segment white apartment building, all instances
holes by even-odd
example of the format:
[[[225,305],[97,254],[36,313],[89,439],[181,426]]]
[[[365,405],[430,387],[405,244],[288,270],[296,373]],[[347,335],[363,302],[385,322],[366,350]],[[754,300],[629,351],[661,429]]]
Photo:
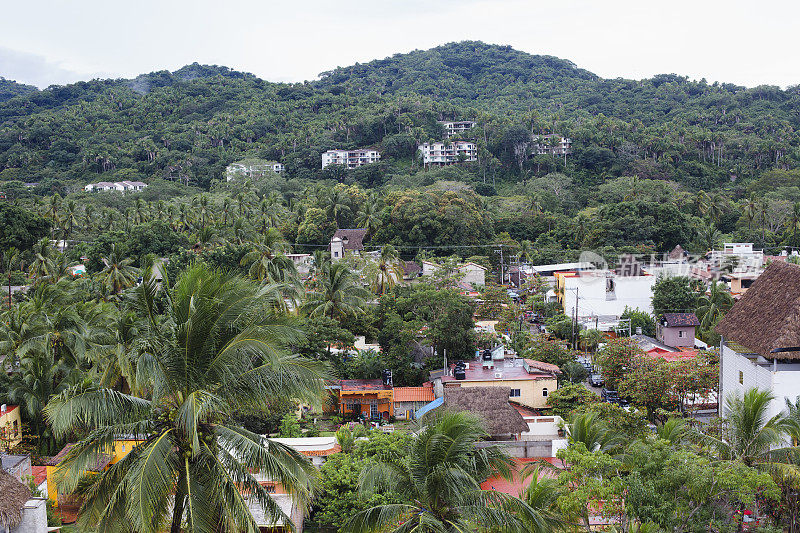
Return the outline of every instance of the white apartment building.
[[[145,183],[137,181],[131,181],[126,180],[119,182],[100,182],[86,185],[83,189],[87,192],[101,192],[105,191],[130,192],[138,192],[143,190],[148,186]]]
[[[273,161],[251,160],[243,160],[231,164],[226,167],[226,178],[229,182],[238,177],[254,178],[263,177],[267,172],[282,173],[285,169],[282,163]]]
[[[323,169],[330,165],[342,165],[349,169],[356,168],[367,164],[376,162],[380,160],[380,152],[369,149],[361,149],[357,150],[329,150],[321,155],[322,167]]]
[[[731,266],[733,273],[753,272],[758,271],[764,266],[764,254],[763,250],[757,250],[753,248],[753,243],[723,243],[723,250],[715,250],[710,253],[710,262],[712,268],[721,269],[727,266]]]
[[[562,156],[571,154],[571,139],[562,137],[557,135],[540,135],[533,138],[533,153],[536,155],[555,155]]]
[[[464,161],[469,162],[477,160],[477,146],[475,143],[466,141],[455,141],[448,144],[442,142],[432,143],[426,143],[419,145],[418,150],[421,154],[425,165],[448,165]]]
[[[444,127],[445,131],[445,137],[449,138],[452,136],[460,134],[473,128],[476,126],[476,122],[470,121],[438,121]]]

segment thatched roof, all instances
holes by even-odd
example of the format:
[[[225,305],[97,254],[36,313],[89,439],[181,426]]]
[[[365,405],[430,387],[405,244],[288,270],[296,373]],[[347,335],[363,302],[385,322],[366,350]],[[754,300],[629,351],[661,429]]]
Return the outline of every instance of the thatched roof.
[[[344,250],[363,250],[364,248],[363,241],[366,236],[368,230],[364,228],[356,228],[352,229],[337,229],[332,238],[338,238],[342,240]]]
[[[23,508],[31,496],[31,490],[10,474],[0,468],[0,529],[12,530],[21,522]]]
[[[451,410],[471,412],[485,420],[487,432],[492,436],[515,435],[529,430],[528,426],[519,412],[509,404],[510,387],[445,387],[444,392],[445,406]]]
[[[800,351],[772,353],[772,350],[791,347],[800,347],[800,266],[774,260],[714,329],[727,341],[738,343],[767,358],[783,360],[800,359]]]

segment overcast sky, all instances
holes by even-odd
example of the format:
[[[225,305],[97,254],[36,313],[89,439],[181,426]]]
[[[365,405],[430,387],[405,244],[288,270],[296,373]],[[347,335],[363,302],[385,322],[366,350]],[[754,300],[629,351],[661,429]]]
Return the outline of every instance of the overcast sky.
[[[552,2],[509,0],[339,0],[335,1],[205,0],[45,0],[22,2],[3,1],[0,5],[0,76],[41,87],[97,77],[127,77],[162,69],[174,70],[194,61],[248,71],[270,81],[299,81],[316,78],[321,71],[449,42],[469,39],[509,45],[525,52],[558,56],[604,77],[644,78],[660,73],[677,73],[692,78],[731,82],[749,86],[768,84],[784,86],[800,84],[800,46],[796,37],[800,24],[800,4],[794,1],[686,0],[563,0]]]

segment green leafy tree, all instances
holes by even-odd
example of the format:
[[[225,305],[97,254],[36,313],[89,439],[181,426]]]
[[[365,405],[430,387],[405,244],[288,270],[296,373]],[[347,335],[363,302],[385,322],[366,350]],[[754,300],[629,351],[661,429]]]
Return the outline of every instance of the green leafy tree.
[[[654,315],[658,317],[667,312],[692,312],[696,309],[699,295],[699,287],[697,281],[684,276],[663,276],[658,279],[653,287],[653,297],[652,302]]]
[[[281,421],[279,429],[279,437],[288,438],[294,438],[302,436],[301,428],[298,420],[296,414],[291,412],[285,414]]]
[[[547,405],[553,408],[553,413],[565,419],[569,417],[572,412],[582,409],[586,406],[596,403],[600,401],[599,397],[580,383],[572,383],[563,385],[556,390],[548,394]]]

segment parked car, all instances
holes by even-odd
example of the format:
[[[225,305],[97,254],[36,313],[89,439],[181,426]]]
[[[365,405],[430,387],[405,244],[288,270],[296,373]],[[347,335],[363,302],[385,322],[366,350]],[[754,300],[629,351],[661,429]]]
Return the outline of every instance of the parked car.
[[[620,404],[620,397],[617,391],[611,389],[603,388],[601,391],[601,399],[606,402]]]
[[[591,375],[590,373],[589,381],[592,386],[597,387],[602,387],[604,384],[604,379],[602,375],[598,373],[592,373]]]

